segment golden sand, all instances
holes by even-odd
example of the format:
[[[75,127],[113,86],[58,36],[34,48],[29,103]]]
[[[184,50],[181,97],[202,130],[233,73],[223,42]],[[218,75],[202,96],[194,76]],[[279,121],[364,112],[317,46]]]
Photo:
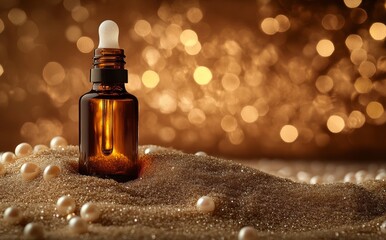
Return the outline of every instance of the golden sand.
[[[0,218],[0,239],[20,239],[23,233],[23,226],[30,222],[37,222],[44,225],[46,239],[236,239],[240,229],[245,226],[255,226],[261,239],[386,239],[386,233],[381,233],[380,226],[386,219],[386,181],[369,181],[361,185],[342,183],[315,185],[297,183],[287,179],[279,178],[245,166],[229,161],[207,156],[197,156],[159,147],[154,152],[144,155],[145,146],[140,147],[142,170],[139,179],[124,183],[119,183],[112,180],[80,175],[77,171],[78,148],[73,146],[55,150],[50,149],[19,159],[13,164],[7,166],[7,173],[0,178],[0,212],[11,206],[19,207],[23,211],[24,219],[19,225],[9,225],[4,219]],[[88,233],[78,235],[69,230],[67,217],[60,217],[55,209],[57,199],[64,195],[70,195],[75,199],[77,206],[75,214],[79,215],[80,207],[87,202],[95,202],[102,211],[101,217],[94,223],[90,224]],[[20,168],[23,163],[31,161],[39,165],[42,170],[49,164],[57,164],[63,169],[60,177],[44,182],[42,175],[31,181],[23,181],[20,174]],[[216,208],[212,214],[204,214],[197,211],[195,205],[198,199],[206,194],[215,200]]]

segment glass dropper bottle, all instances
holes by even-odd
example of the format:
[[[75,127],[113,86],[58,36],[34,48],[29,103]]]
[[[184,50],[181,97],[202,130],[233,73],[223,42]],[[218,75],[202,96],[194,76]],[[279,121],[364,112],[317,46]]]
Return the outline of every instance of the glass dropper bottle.
[[[93,83],[91,91],[83,95],[79,100],[79,148],[80,152],[79,163],[79,171],[81,174],[98,176],[104,178],[111,178],[121,182],[136,178],[138,173],[137,168],[138,142],[138,102],[137,98],[126,91],[124,84],[128,82],[127,71],[124,67],[125,63],[124,50],[119,48],[118,40],[119,30],[117,24],[110,20],[103,21],[99,28],[99,47],[94,51],[93,66],[90,72],[90,81]]]

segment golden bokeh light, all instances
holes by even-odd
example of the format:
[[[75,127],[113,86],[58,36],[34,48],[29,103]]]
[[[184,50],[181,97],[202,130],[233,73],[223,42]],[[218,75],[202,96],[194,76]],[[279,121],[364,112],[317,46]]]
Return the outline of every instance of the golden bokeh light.
[[[362,2],[362,0],[344,0],[345,5],[349,8],[357,8]]]
[[[334,133],[338,133],[342,132],[345,127],[345,123],[344,119],[340,116],[336,115],[332,115],[328,118],[327,123],[327,127],[330,132]]]
[[[237,121],[233,116],[229,115],[225,115],[221,120],[221,125],[222,129],[226,132],[231,132],[235,131],[238,125]]]
[[[237,75],[230,73],[225,73],[221,80],[222,85],[225,90],[228,91],[234,91],[239,87],[240,83],[240,81]]]
[[[367,54],[366,50],[359,48],[360,49],[355,49],[351,52],[350,56],[350,60],[351,60],[353,64],[358,65],[360,64],[367,59]]]
[[[241,111],[241,116],[244,122],[245,121],[247,123],[251,123],[256,122],[259,116],[258,112],[256,108],[256,107],[249,105],[245,106],[244,106]]]
[[[317,89],[322,93],[326,93],[333,89],[334,83],[332,78],[326,75],[323,75],[318,77],[315,83]]]
[[[134,26],[134,30],[139,36],[144,37],[150,34],[152,29],[150,23],[148,21],[141,19],[136,22]]]
[[[65,35],[68,41],[72,42],[76,42],[82,35],[82,31],[80,27],[76,25],[70,25],[66,30]]]
[[[87,20],[89,16],[89,12],[88,9],[82,6],[75,6],[71,11],[72,18],[77,22],[81,23]]]
[[[201,52],[202,47],[200,43],[201,42],[197,42],[195,45],[191,46],[184,46],[186,52],[190,55],[196,55]]]
[[[181,43],[185,46],[192,46],[196,45],[198,41],[198,38],[197,33],[190,29],[187,29],[181,32],[180,39]]]
[[[0,19],[0,34],[4,31],[5,27],[4,22],[3,23],[2,19]]]
[[[4,69],[2,65],[0,63],[0,78],[2,74],[3,76],[4,70]]]
[[[378,22],[376,22],[372,24],[369,30],[371,37],[375,40],[380,40],[378,41],[385,39],[386,35],[386,25],[384,23]]]
[[[362,112],[355,110],[350,113],[350,114],[347,121],[347,127],[352,128],[360,128],[365,124],[366,120],[365,116]]]
[[[374,75],[376,71],[376,67],[375,64],[369,61],[364,61],[359,65],[358,70],[358,71],[361,75],[361,76],[369,78],[373,76]]]
[[[316,49],[319,55],[323,57],[327,57],[331,56],[335,49],[334,45],[331,40],[325,39],[323,39],[319,41],[316,46]]]
[[[205,122],[206,118],[206,116],[205,114],[202,110],[197,108],[194,108],[189,112],[188,117],[189,122],[195,125],[199,125]]]
[[[377,119],[381,117],[384,113],[384,108],[382,104],[376,101],[371,101],[366,107],[366,112],[369,117],[373,119]]]
[[[23,10],[19,8],[13,8],[9,11],[8,15],[8,19],[15,25],[19,25],[19,26],[23,24],[27,21],[27,16],[24,10]]]
[[[204,66],[198,66],[195,70],[193,76],[194,79],[196,83],[197,83],[200,85],[205,85],[209,83],[212,79],[212,73],[209,68],[208,68]]]
[[[346,38],[345,43],[348,49],[353,50],[361,48],[363,44],[363,40],[362,39],[359,35],[355,34],[351,34]]]
[[[361,77],[357,78],[354,84],[354,86],[357,92],[362,94],[370,92],[372,88],[372,81],[368,78]]]
[[[89,53],[93,51],[95,46],[93,41],[90,37],[84,36],[83,36],[78,39],[76,44],[79,51],[83,53]]]
[[[46,83],[51,86],[54,86],[62,83],[65,77],[65,70],[61,64],[57,62],[48,62],[44,67],[42,72],[43,78]]]
[[[295,141],[298,137],[299,135],[298,131],[296,127],[292,125],[285,125],[281,128],[280,132],[280,136],[283,141],[287,143],[291,143]]]
[[[289,20],[287,16],[280,14],[275,17],[276,20],[279,24],[278,32],[284,32],[288,31],[291,25]]]
[[[237,145],[241,144],[244,140],[245,136],[243,131],[241,129],[237,128],[235,131],[231,132],[230,131],[227,135],[229,140],[233,145]]]
[[[200,22],[203,17],[203,14],[200,8],[194,7],[190,8],[187,12],[186,15],[189,21],[193,23],[197,23]]]
[[[268,35],[272,35],[276,34],[279,30],[280,29],[280,25],[277,19],[269,17],[270,18],[265,18],[261,23],[261,28],[264,33]]]
[[[156,71],[148,70],[142,74],[142,83],[146,86],[144,87],[151,88],[155,88],[158,84],[160,80],[160,78]]]

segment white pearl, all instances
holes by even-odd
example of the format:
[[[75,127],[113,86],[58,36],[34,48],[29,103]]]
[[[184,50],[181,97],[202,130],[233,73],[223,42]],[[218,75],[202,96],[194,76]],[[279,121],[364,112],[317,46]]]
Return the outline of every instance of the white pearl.
[[[377,180],[386,180],[386,172],[381,172],[377,174],[375,178]]]
[[[0,176],[2,176],[6,173],[6,169],[4,165],[1,163],[0,164]]]
[[[318,184],[322,183],[322,178],[319,176],[313,176],[310,180],[310,184]]]
[[[72,232],[80,234],[85,233],[88,231],[88,223],[83,219],[77,216],[72,218],[71,219],[69,222],[69,227]]]
[[[36,153],[40,151],[42,151],[48,149],[49,149],[46,145],[40,144],[35,146],[34,147],[33,152]]]
[[[20,143],[15,149],[15,155],[18,157],[23,157],[28,155],[32,153],[32,146],[30,144],[26,143]]]
[[[199,151],[194,154],[197,156],[207,156],[207,154],[206,153],[202,151]]]
[[[203,197],[199,198],[196,204],[197,209],[199,212],[208,213],[213,212],[215,208],[215,204],[213,199],[211,197],[207,196],[201,196]]]
[[[365,180],[367,173],[365,170],[359,170],[359,171],[355,173],[355,178],[357,183],[363,183]]]
[[[9,208],[5,209],[3,217],[6,222],[13,224],[17,224],[21,221],[22,217],[22,213],[21,212],[18,208],[14,207],[7,207]]]
[[[243,227],[239,232],[238,236],[238,240],[254,240],[258,239],[258,233],[256,229],[250,226],[245,226],[247,227]]]
[[[15,154],[11,152],[6,152],[2,154],[1,159],[1,163],[5,164],[5,165],[14,163],[15,162],[15,158],[16,158]]]
[[[297,178],[299,182],[308,183],[310,180],[310,174],[306,172],[302,171],[299,171],[297,174]]]
[[[23,164],[20,171],[21,173],[22,178],[27,181],[35,179],[39,174],[40,172],[40,167],[34,163],[30,162],[28,162]]]
[[[156,148],[157,147],[151,146],[149,147],[144,150],[144,154],[149,154],[154,152],[158,149]]]
[[[386,233],[386,221],[385,221],[381,224],[380,229],[382,233]]]
[[[92,203],[85,203],[81,208],[80,213],[81,219],[82,217],[85,221],[92,222],[98,219],[100,215],[100,210],[96,204]]]
[[[44,180],[48,181],[49,180],[53,178],[55,178],[59,176],[61,172],[61,170],[59,166],[54,165],[50,165],[46,167],[44,171],[43,176]]]
[[[44,230],[42,225],[38,223],[28,223],[24,228],[24,237],[27,239],[34,239],[39,240],[44,238]]]
[[[75,211],[76,203],[75,205],[75,200],[69,196],[63,196],[59,198],[56,205],[57,206],[57,210],[60,215],[63,216],[73,213]]]
[[[57,136],[53,138],[52,139],[50,142],[50,147],[53,148],[63,147],[67,146],[67,140],[64,138],[60,136]]]
[[[356,181],[355,174],[351,172],[347,173],[344,177],[343,182],[346,183],[356,183]]]

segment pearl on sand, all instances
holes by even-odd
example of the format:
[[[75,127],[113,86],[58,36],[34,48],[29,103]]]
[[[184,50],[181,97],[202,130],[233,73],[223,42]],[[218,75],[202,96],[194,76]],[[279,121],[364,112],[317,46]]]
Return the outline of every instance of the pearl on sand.
[[[151,146],[149,147],[144,150],[144,154],[149,154],[155,152],[156,152],[157,148],[155,146]]]
[[[6,173],[6,169],[4,165],[1,163],[0,164],[0,176],[2,176]]]
[[[17,224],[21,221],[22,217],[22,213],[21,212],[18,208],[14,207],[8,207],[4,212],[3,217],[5,221],[11,224]]]
[[[59,198],[56,205],[57,210],[60,215],[63,216],[73,213],[75,211],[76,203],[75,205],[75,200],[69,196],[63,196]]]
[[[30,162],[28,162],[23,164],[20,170],[23,180],[29,181],[34,179],[39,175],[40,171],[40,167],[34,163]]]
[[[381,172],[376,175],[375,180],[386,180],[386,172]]]
[[[72,232],[79,234],[86,233],[88,230],[88,223],[83,219],[77,216],[72,218],[71,219],[69,222],[69,227]]]
[[[247,227],[243,227],[239,232],[238,236],[238,240],[254,240],[258,239],[258,233],[256,229],[250,226],[245,226]]]
[[[381,224],[380,229],[382,233],[386,233],[386,221],[385,221]]]
[[[60,136],[57,136],[53,138],[52,139],[50,142],[50,147],[52,148],[63,147],[67,146],[67,140],[64,138]]]
[[[61,171],[60,167],[55,165],[48,165],[45,169],[43,175],[43,179],[47,181],[57,177],[60,175]]]
[[[203,197],[199,198],[196,204],[196,207],[199,212],[208,213],[213,212],[215,208],[215,204],[214,201],[211,197],[207,196],[201,196]]]
[[[11,152],[6,152],[1,155],[1,159],[0,163],[7,165],[7,164],[11,164],[15,162],[15,158],[16,158],[15,154]]]
[[[15,149],[15,155],[18,157],[23,157],[28,155],[32,153],[32,149],[33,150],[31,145],[27,143],[21,143],[17,145]]]
[[[98,219],[100,215],[100,210],[96,204],[90,202],[85,204],[81,207],[80,214],[81,218],[85,220],[85,221],[92,222]]]
[[[34,145],[33,152],[36,153],[40,151],[44,151],[43,150],[49,149],[46,145],[40,144],[35,146]]]
[[[44,229],[42,225],[38,223],[28,223],[24,228],[24,237],[27,239],[34,239],[39,240],[44,238]]]
[[[197,156],[207,156],[207,154],[205,152],[201,151],[197,152],[194,154]]]

